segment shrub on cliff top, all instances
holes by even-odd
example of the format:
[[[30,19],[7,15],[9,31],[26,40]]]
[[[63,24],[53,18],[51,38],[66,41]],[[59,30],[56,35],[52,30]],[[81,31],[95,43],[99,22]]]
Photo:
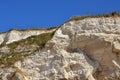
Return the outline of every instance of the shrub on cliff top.
[[[120,12],[114,12],[107,14],[107,13],[95,15],[89,15],[79,16],[75,16],[71,17],[68,21],[81,20],[87,18],[92,18],[105,17],[111,17],[120,16]]]

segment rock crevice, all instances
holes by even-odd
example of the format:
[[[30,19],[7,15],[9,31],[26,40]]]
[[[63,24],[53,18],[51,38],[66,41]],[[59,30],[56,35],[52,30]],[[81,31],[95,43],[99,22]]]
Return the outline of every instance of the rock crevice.
[[[52,39],[47,42],[45,46],[42,50],[36,51],[34,55],[31,55],[25,58],[21,61],[16,62],[14,65],[15,67],[19,67],[19,69],[25,73],[27,73],[23,76],[26,78],[18,80],[120,80],[120,34],[120,17],[101,17],[97,18],[87,18],[80,20],[75,21],[70,21],[66,23],[63,24],[55,33]],[[5,69],[1,70],[3,72],[0,75],[2,75],[3,80],[7,80],[5,76],[9,73],[14,72],[9,67],[8,72],[3,71],[7,69]]]

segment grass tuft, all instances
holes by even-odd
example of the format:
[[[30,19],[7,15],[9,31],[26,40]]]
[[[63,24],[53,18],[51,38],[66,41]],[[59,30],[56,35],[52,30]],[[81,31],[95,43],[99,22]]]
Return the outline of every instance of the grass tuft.
[[[108,14],[107,13],[95,15],[91,15],[79,16],[75,16],[71,17],[68,21],[72,21],[81,20],[87,18],[93,18],[106,17],[120,17],[120,12],[112,12]]]

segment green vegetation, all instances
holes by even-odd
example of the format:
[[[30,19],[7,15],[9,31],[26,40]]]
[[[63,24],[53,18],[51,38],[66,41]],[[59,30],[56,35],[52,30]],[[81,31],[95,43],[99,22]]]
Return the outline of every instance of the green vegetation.
[[[2,64],[6,67],[8,67],[12,65],[17,61],[22,59],[23,58],[23,54],[19,53],[13,53],[9,54],[6,54],[1,56],[0,59],[0,64]]]
[[[104,14],[92,15],[79,16],[74,16],[70,18],[71,19],[67,21],[81,20],[87,18],[93,18],[106,17],[113,17],[120,16],[120,12],[112,12],[108,14],[106,13]]]
[[[1,45],[0,43],[0,48],[6,45],[6,43],[4,41]]]
[[[35,44],[39,46],[41,48],[43,48],[47,41],[51,39],[54,33],[45,33],[43,34],[38,36],[34,36],[27,38],[28,43],[27,41],[26,43],[29,44]]]
[[[36,45],[40,47],[41,48],[43,48],[47,41],[51,39],[54,34],[54,32],[50,32],[52,33],[44,33],[40,35],[28,37],[29,38],[25,39],[11,43],[7,45],[10,49],[15,49],[18,45],[21,46],[32,45]]]
[[[42,35],[27,37],[29,38],[25,39],[11,43],[12,44],[7,44],[3,43],[3,46],[8,46],[11,50],[9,54],[5,54],[0,57],[0,65],[4,65],[4,67],[8,67],[13,65],[16,61],[22,60],[24,57],[34,54],[35,53],[26,54],[24,53],[18,52],[14,52],[14,49],[18,47],[16,46],[21,46],[21,47],[33,45],[39,46],[39,50],[41,47],[41,49],[45,46],[46,42],[52,38],[54,34],[54,32],[49,32],[51,33],[46,33],[40,34]],[[35,52],[37,49],[34,49],[34,53]]]
[[[16,52],[12,52],[14,53],[6,54],[2,55],[0,58],[0,65],[4,65],[4,67],[8,67],[12,66],[15,62],[20,61],[21,61],[25,58],[24,57],[31,55],[29,54],[25,54]]]

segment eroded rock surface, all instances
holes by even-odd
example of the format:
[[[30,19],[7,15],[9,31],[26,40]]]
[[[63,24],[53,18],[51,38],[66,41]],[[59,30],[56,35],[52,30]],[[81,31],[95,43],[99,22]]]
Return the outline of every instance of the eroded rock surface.
[[[104,18],[106,17],[102,17],[98,18],[86,18],[82,20],[72,21],[65,23],[58,29],[51,40],[47,42],[45,48],[41,50],[35,52],[35,54],[24,58],[24,60],[16,62],[13,67],[10,68],[12,69],[0,69],[0,72],[1,80],[5,80],[5,78],[12,75],[12,80],[17,77],[17,80],[120,80],[120,17],[110,17]],[[4,71],[7,70],[7,72]],[[8,79],[6,79],[6,80],[10,80]],[[13,74],[14,71],[14,76]]]
[[[3,42],[7,44],[12,43],[12,42],[20,40],[25,39],[31,36],[38,35],[45,33],[51,32],[57,29],[52,28],[54,29],[48,30],[24,30],[26,31],[13,30],[3,33],[0,34],[0,44],[4,43]]]

